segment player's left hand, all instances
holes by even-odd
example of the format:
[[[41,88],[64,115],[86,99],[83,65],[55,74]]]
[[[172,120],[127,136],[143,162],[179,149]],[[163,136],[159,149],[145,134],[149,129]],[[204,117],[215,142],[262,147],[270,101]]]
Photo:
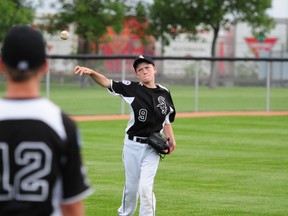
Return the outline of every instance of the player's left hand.
[[[167,154],[173,153],[171,152],[174,151],[175,146],[174,145],[172,142],[171,140],[170,142],[170,137],[169,139],[168,137],[166,142],[169,148],[166,150],[165,151],[166,155]]]
[[[148,138],[147,141],[148,144],[152,147],[160,154],[169,154],[174,150],[174,146],[172,142],[171,142],[169,138],[167,138],[163,137],[160,133],[151,133]]]

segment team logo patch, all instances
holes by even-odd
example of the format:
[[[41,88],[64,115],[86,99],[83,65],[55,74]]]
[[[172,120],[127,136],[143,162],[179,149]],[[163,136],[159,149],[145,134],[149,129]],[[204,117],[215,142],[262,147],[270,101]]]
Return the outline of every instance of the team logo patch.
[[[125,80],[124,80],[121,82],[125,85],[130,85],[131,83],[131,81]]]
[[[167,114],[167,110],[168,110],[166,103],[165,98],[161,96],[158,97],[158,103],[160,103],[156,106],[159,107],[161,109],[161,113],[165,115]]]

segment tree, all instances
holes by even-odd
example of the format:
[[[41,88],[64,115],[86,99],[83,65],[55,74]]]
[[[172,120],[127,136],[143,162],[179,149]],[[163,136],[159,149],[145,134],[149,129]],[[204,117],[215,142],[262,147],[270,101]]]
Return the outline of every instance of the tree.
[[[0,41],[2,41],[5,34],[8,30],[10,28],[14,25],[19,24],[32,24],[34,18],[35,10],[32,6],[31,2],[29,3],[28,1],[22,0],[12,0],[6,1],[8,0],[2,1],[4,0],[0,1],[0,12],[1,16],[0,23]]]
[[[47,31],[52,34],[60,29],[67,29],[68,25],[72,24],[76,27],[75,32],[79,37],[78,53],[87,54],[91,53],[91,43],[95,43],[97,47],[95,52],[98,53],[98,46],[101,42],[101,40],[105,34],[108,26],[111,26],[116,32],[120,32],[123,26],[125,10],[126,10],[124,3],[120,0],[59,0],[60,11],[55,14],[52,14],[47,16],[48,23],[44,24]]]
[[[154,0],[154,2],[146,13],[149,18],[149,33],[153,34],[155,37],[162,40],[163,45],[167,45],[171,40],[181,33],[186,33],[191,37],[196,37],[199,30],[209,30],[213,32],[213,38],[211,46],[211,56],[215,57],[215,48],[220,29],[227,29],[231,26],[239,22],[247,22],[252,27],[254,36],[260,35],[265,36],[274,26],[274,22],[272,18],[267,15],[266,10],[271,7],[271,0],[189,0]],[[209,84],[210,87],[214,87],[217,83],[216,82],[214,67],[214,63],[212,60],[211,65],[211,70]]]

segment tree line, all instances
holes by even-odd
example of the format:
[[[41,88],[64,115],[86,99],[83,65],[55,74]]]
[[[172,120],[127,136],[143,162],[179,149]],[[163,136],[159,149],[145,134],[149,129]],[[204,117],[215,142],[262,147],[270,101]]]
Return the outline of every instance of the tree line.
[[[147,39],[152,36],[160,41],[162,46],[162,55],[166,46],[181,33],[186,33],[187,37],[192,40],[197,40],[197,33],[204,30],[213,32],[213,39],[211,45],[211,57],[215,57],[215,48],[220,29],[228,29],[239,22],[247,22],[252,28],[252,32],[254,36],[263,38],[272,30],[275,25],[273,18],[268,15],[267,11],[271,6],[271,0],[155,0],[153,1],[129,0],[58,0],[50,6],[57,8],[57,13],[45,14],[41,17],[42,23],[42,29],[52,34],[62,29],[66,28],[72,23],[75,27],[75,32],[79,37],[79,39],[78,54],[87,54],[91,52],[89,44],[92,42],[97,45],[101,44],[103,36],[106,34],[107,26],[112,27],[116,33],[120,33],[126,18],[132,16],[136,18],[139,23],[138,27],[131,27],[133,33],[139,36],[144,44],[150,41]],[[3,40],[3,36],[7,29],[16,24],[31,24],[34,22],[36,9],[40,7],[44,0],[39,0],[39,4],[32,4],[33,1],[25,0],[11,0],[7,1],[0,1],[0,11],[1,15],[0,24],[0,40]],[[212,61],[210,78],[212,86],[214,74]]]

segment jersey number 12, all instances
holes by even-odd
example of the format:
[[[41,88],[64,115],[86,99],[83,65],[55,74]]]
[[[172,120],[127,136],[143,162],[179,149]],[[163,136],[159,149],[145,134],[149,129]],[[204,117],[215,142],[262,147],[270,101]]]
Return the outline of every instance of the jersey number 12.
[[[0,141],[0,201],[18,200],[27,201],[35,201],[37,202],[46,200],[48,196],[49,190],[49,186],[48,181],[42,178],[46,176],[51,172],[52,156],[51,150],[44,142],[22,142],[18,145],[13,153],[14,155],[14,159],[13,163],[21,168],[14,174],[14,178],[10,180],[11,176],[10,164],[9,151],[9,144]]]

